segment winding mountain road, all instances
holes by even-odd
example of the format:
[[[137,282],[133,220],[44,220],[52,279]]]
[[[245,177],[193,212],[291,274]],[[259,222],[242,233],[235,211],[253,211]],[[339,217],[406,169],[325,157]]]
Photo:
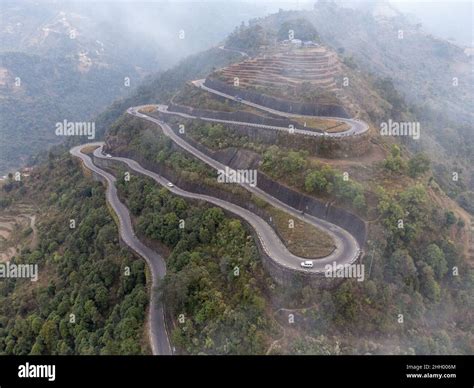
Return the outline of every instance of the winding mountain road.
[[[82,147],[98,146],[101,150],[103,143],[87,143],[87,144],[74,147],[70,150],[70,154],[80,159],[85,167],[102,178],[106,184],[106,197],[107,201],[113,209],[119,220],[119,230],[122,241],[147,262],[152,276],[152,281],[149,311],[149,336],[153,355],[171,355],[172,353],[165,322],[163,307],[158,297],[156,288],[158,280],[164,278],[166,271],[166,266],[163,257],[145,245],[135,236],[128,208],[119,200],[115,184],[116,178],[111,174],[101,169],[94,164],[89,156],[81,152]]]
[[[284,211],[290,215],[325,231],[333,238],[336,248],[330,255],[314,261],[314,267],[307,269],[301,267],[301,261],[307,260],[290,253],[284,246],[271,227],[271,232],[264,226],[261,233],[263,237],[262,245],[267,247],[267,252],[271,258],[287,268],[299,271],[310,272],[317,274],[323,273],[326,265],[335,262],[338,264],[351,264],[358,259],[360,248],[355,238],[346,230],[325,220],[306,214],[302,214],[297,210],[293,208],[262,190],[248,183],[243,182],[238,184],[259,198],[267,202],[277,208]],[[168,124],[156,118],[152,117],[140,112],[141,106],[128,108],[127,112],[132,115],[146,120],[159,126],[164,134],[183,149],[216,170],[225,172],[227,166],[208,156],[187,142],[186,140],[175,133]],[[243,216],[243,212],[237,213],[231,209],[227,209],[243,217],[251,224],[257,218],[261,218],[250,212],[250,220]],[[242,210],[248,211],[237,206],[221,200],[217,200],[222,203],[217,205],[233,206]],[[125,161],[123,157],[115,159]],[[133,161],[135,167],[139,164]],[[258,233],[260,229],[255,229]]]
[[[291,253],[283,243],[270,225],[260,217],[246,209],[221,199],[206,195],[186,191],[173,185],[169,187],[169,182],[160,175],[146,169],[134,160],[122,157],[106,156],[103,152],[103,142],[97,142],[77,146],[71,149],[70,153],[81,160],[86,168],[102,178],[106,185],[106,198],[119,219],[119,230],[122,241],[147,262],[152,275],[152,287],[150,299],[149,318],[149,334],[153,355],[171,355],[172,353],[164,317],[163,307],[157,296],[156,288],[158,280],[163,278],[167,272],[164,258],[142,243],[136,236],[134,232],[128,208],[119,200],[115,184],[116,180],[114,176],[95,165],[89,156],[80,151],[85,147],[96,146],[93,157],[108,160],[112,160],[124,163],[132,170],[140,174],[151,178],[174,194],[185,198],[204,201],[220,207],[242,218],[249,223],[256,233],[260,243],[267,255],[279,265],[289,270],[298,271],[303,271],[316,274],[324,272],[326,263],[350,264],[358,259],[358,243],[347,231],[328,222],[309,215],[302,215],[297,211],[257,188],[245,185],[249,189],[256,195],[297,218],[323,229],[334,239],[337,248],[327,257],[313,261],[314,268],[303,269],[300,264],[304,259]]]
[[[241,98],[227,94],[209,87],[205,85],[205,79],[200,79],[191,82],[193,85],[206,91],[227,99],[241,103],[266,112],[280,116],[280,117],[289,118],[305,117],[326,120],[334,120],[348,125],[350,128],[345,131],[332,133],[326,132],[317,132],[308,130],[296,129],[291,130],[294,133],[312,136],[321,136],[338,138],[352,136],[357,136],[367,132],[369,128],[368,124],[361,120],[355,119],[327,116],[311,116],[298,114],[294,114],[276,110],[262,105],[257,104]],[[290,131],[289,127],[283,127],[263,125],[252,123],[233,121],[220,120],[200,117],[200,119],[208,121],[214,121],[233,124],[262,127],[278,130]],[[166,113],[175,114],[175,112],[164,112]]]
[[[207,195],[186,191],[169,183],[165,178],[144,168],[137,162],[131,159],[103,154],[103,143],[88,143],[71,149],[70,153],[81,160],[84,166],[100,177],[106,184],[106,198],[119,219],[119,230],[122,241],[147,262],[152,275],[152,287],[149,312],[149,335],[153,354],[170,355],[172,352],[166,327],[163,308],[156,291],[157,282],[166,275],[166,267],[164,258],[142,243],[135,235],[128,209],[119,199],[115,185],[116,177],[96,166],[88,155],[81,152],[83,147],[93,145],[98,147],[94,150],[94,158],[119,161],[126,164],[131,170],[151,178],[174,194],[185,198],[205,201],[222,208],[244,219],[255,231],[261,245],[267,255],[280,266],[289,270],[317,274],[325,273],[326,264],[349,265],[359,258],[361,250],[357,241],[348,231],[336,225],[308,214],[303,214],[250,183],[237,183],[254,195],[290,215],[325,231],[333,238],[336,248],[330,255],[313,261],[313,268],[302,268],[301,262],[307,260],[290,252],[280,239],[273,228],[262,218],[246,209],[227,201]],[[159,126],[164,134],[184,150],[218,171],[225,172],[227,166],[201,152],[173,131],[167,123],[139,111],[145,106],[138,106],[127,109],[128,114],[148,121]],[[348,131],[336,133],[317,132],[299,129],[291,129],[293,133],[312,136],[328,136],[333,137],[356,136],[369,130],[367,124],[359,120],[336,117],[318,117],[325,119],[331,119],[346,123],[349,127]],[[306,116],[282,112],[228,95],[204,85],[205,80],[195,80],[192,84],[211,93],[284,117],[304,117]],[[287,127],[278,127],[259,124],[199,117],[177,112],[169,112],[167,105],[154,105],[159,112],[193,119],[271,129],[289,131]]]
[[[314,260],[314,267],[307,269],[301,268],[301,262],[307,260],[290,252],[270,225],[259,216],[246,209],[227,201],[212,196],[186,191],[174,185],[170,188],[168,185],[169,181],[158,174],[146,169],[133,159],[112,156],[108,157],[103,154],[101,146],[94,151],[94,157],[99,158],[118,161],[126,164],[131,169],[140,174],[151,178],[174,194],[187,199],[202,200],[222,208],[242,218],[249,223],[256,232],[262,246],[268,256],[281,266],[290,270],[323,274],[326,264],[331,264],[335,261],[339,264],[349,264],[356,260],[358,246],[356,240],[345,230],[328,222],[309,215],[302,215],[294,209],[286,205],[259,189],[251,188],[252,192],[272,205],[318,228],[325,230],[334,240],[336,248],[331,254],[323,258]]]

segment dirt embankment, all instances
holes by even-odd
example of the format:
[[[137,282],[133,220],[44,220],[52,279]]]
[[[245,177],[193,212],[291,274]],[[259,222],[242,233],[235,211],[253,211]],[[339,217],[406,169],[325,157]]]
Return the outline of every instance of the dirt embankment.
[[[12,205],[8,210],[2,212],[0,216],[0,262],[4,262],[8,261],[18,254],[23,248],[35,249],[38,243],[38,232],[36,226],[36,218],[32,206],[25,204]]]

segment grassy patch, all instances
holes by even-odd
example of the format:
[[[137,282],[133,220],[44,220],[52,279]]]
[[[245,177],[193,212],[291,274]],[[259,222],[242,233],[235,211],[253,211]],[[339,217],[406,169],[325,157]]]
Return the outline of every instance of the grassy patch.
[[[316,227],[272,206],[269,206],[265,209],[272,215],[273,224],[289,251],[298,256],[313,259],[315,259],[327,256],[333,252],[335,248],[334,242],[330,236],[322,230]]]
[[[98,148],[98,146],[96,145],[92,145],[88,146],[84,146],[81,150],[82,153],[88,155],[92,155],[96,148]]]
[[[349,129],[349,125],[345,123],[340,122],[336,120],[325,119],[321,119],[316,117],[306,117],[300,116],[302,117],[294,117],[291,119],[303,125],[306,123],[307,127],[320,129],[332,133],[337,132],[341,132],[345,131]]]

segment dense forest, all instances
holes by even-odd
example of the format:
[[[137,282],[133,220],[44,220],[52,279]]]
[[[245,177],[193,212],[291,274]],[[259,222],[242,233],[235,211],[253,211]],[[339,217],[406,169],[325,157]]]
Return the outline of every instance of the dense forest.
[[[171,250],[166,260],[168,272],[162,285],[163,301],[174,324],[171,338],[174,345],[180,350],[193,354],[203,353],[212,354],[261,354],[266,350],[271,322],[264,294],[268,292],[268,287],[273,283],[264,271],[254,242],[240,221],[229,217],[221,209],[198,203],[188,203],[181,198],[174,196],[148,179],[133,175],[130,182],[119,180],[119,192],[135,218],[137,232],[148,240],[160,242]]]
[[[75,58],[48,58],[22,53],[9,52],[0,54],[0,65],[6,70],[5,77],[0,88],[2,103],[0,110],[0,136],[2,140],[0,147],[0,172],[7,172],[22,165],[33,155],[42,150],[48,149],[52,145],[68,140],[55,135],[55,124],[64,120],[83,122],[92,121],[93,117],[100,112],[117,98],[125,95],[131,90],[123,83],[123,74],[135,75],[133,69],[126,66],[114,68],[93,67],[86,73],[79,71]],[[102,93],[96,93],[99,88]],[[84,137],[78,141],[85,141]]]
[[[260,171],[289,187],[356,212],[368,222],[369,236],[364,254],[365,282],[348,279],[330,286],[296,280],[279,287],[264,270],[253,237],[245,224],[218,208],[177,198],[148,179],[133,174],[130,182],[118,179],[118,192],[131,211],[139,238],[166,253],[167,275],[161,286],[167,320],[171,327],[171,343],[183,354],[473,354],[474,271],[465,258],[466,217],[444,193],[473,213],[474,199],[465,173],[458,184],[449,178],[452,169],[428,158],[419,148],[373,138],[381,157],[371,163],[337,164],[288,146],[270,146],[244,136],[238,136],[221,125],[194,124],[186,127],[189,135],[212,149],[245,148],[260,157]],[[149,354],[144,325],[149,296],[146,265],[119,246],[117,228],[106,204],[103,185],[89,179],[61,146],[43,156],[32,176],[19,183],[10,178],[1,186],[0,209],[11,209],[25,202],[37,207],[39,242],[35,248],[22,250],[13,261],[39,264],[39,282],[4,280],[0,283],[0,354]],[[172,141],[136,119],[121,115],[128,106],[167,101],[189,80],[208,75],[212,70],[235,60],[240,55],[217,48],[185,59],[175,68],[148,79],[131,97],[118,101],[97,118],[98,135],[107,134],[107,145],[114,151],[129,152],[171,170],[181,177],[208,189],[217,183],[214,174],[200,162],[173,147]],[[294,25],[294,15],[282,11],[274,17],[237,28],[227,42],[230,47],[253,50]],[[380,117],[425,119],[431,108],[410,103],[395,89],[396,80],[374,77],[374,91],[383,97],[382,116],[369,115],[374,122]],[[441,142],[432,149],[459,150],[459,156],[473,156],[469,145],[459,145],[473,134],[463,125],[443,120],[435,126],[436,114],[429,118],[428,137]],[[344,24],[330,35],[324,22],[315,30],[300,22],[304,35],[327,38],[341,54],[349,49],[337,38],[344,33]],[[359,58],[346,55],[343,62],[360,70]],[[455,137],[448,143],[443,131],[448,124]],[[333,6],[321,14],[340,14]],[[117,167],[113,170],[119,178],[124,171]],[[76,228],[70,229],[70,219],[76,220]],[[348,20],[348,15],[340,11],[341,20]]]
[[[472,292],[474,276],[449,236],[458,228],[454,217],[434,207],[427,197],[427,188],[419,184],[393,197],[380,188],[377,211],[381,222],[374,224],[365,264],[372,263],[369,278],[363,283],[348,280],[329,291],[303,282],[283,288],[276,286],[263,270],[254,242],[241,222],[230,218],[219,209],[178,199],[147,179],[133,176],[129,183],[119,180],[119,192],[134,215],[138,234],[144,238],[164,245],[171,252],[167,258],[168,274],[162,287],[168,317],[173,322],[172,341],[182,353],[263,353],[274,342],[271,353],[321,354],[360,353],[471,353]],[[83,178],[75,162],[60,154],[50,154],[49,161],[23,184],[12,181],[3,186],[2,207],[30,200],[38,200],[40,210],[48,208],[51,214],[39,223],[41,242],[36,250],[22,252],[17,261],[40,263],[40,281],[35,285],[27,281],[2,283],[2,352],[11,354],[57,353],[106,354],[147,352],[144,339],[143,322],[147,301],[144,264],[118,248],[116,228],[105,206],[103,187]],[[162,161],[192,168],[193,164],[172,151],[167,144],[157,142],[150,151]],[[297,321],[289,327],[278,311],[282,306],[295,313]],[[115,135],[136,134],[147,128],[133,127],[127,122],[128,131],[116,131]],[[401,214],[410,214],[403,229],[395,227]],[[75,230],[68,229],[71,217],[79,220]],[[132,268],[130,277],[122,276],[124,266]],[[69,323],[71,313],[75,314],[76,324]],[[180,220],[184,220],[184,229],[179,228]]]
[[[117,228],[105,204],[104,188],[98,183],[84,177],[78,163],[67,154],[50,154],[49,161],[36,170],[34,175],[22,182],[9,181],[1,188],[2,206],[14,207],[22,203],[34,203],[37,210],[39,245],[33,250],[25,249],[11,261],[17,263],[38,264],[39,280],[33,283],[28,279],[3,279],[0,283],[0,353],[17,355],[38,354],[149,354],[149,346],[144,331],[144,322],[148,303],[147,286],[144,262],[119,247]],[[70,229],[70,220],[75,220],[75,227]]]
[[[272,353],[322,354],[393,353],[419,354],[468,353],[472,351],[472,334],[470,330],[472,319],[474,278],[472,270],[463,258],[462,246],[456,243],[465,232],[464,221],[453,213],[437,206],[433,201],[440,189],[430,174],[429,162],[423,154],[410,155],[393,145],[386,158],[375,166],[376,176],[385,176],[385,180],[368,183],[353,177],[346,181],[338,169],[310,161],[305,153],[278,147],[267,147],[255,142],[251,148],[263,152],[262,167],[269,175],[303,191],[321,198],[340,198],[340,205],[355,209],[354,199],[359,195],[368,199],[358,213],[371,216],[369,242],[364,260],[367,279],[363,282],[348,280],[327,290],[315,284],[293,283],[289,286],[273,288],[273,292],[263,294],[267,304],[275,313],[274,318],[285,330],[282,337],[282,328],[270,332],[276,344],[271,349]],[[148,126],[134,120],[127,120],[114,127],[110,134],[110,140],[134,150],[159,164],[164,164],[183,173],[195,171],[199,163],[173,150],[169,142]],[[130,207],[137,215],[137,225],[146,237],[179,247],[181,243],[175,229],[181,219],[178,210],[171,215],[160,211],[159,205],[154,205],[156,216],[145,216],[149,210],[142,206],[156,196],[161,204],[166,203],[167,192],[151,195],[150,187],[139,181],[128,185],[120,184]],[[203,328],[195,322],[200,306],[192,294],[196,288],[183,286],[179,294],[166,301],[174,320],[182,313],[190,319],[189,326]],[[190,345],[191,338],[178,331],[174,340],[188,352],[199,352],[199,348]],[[173,285],[190,282],[186,271],[172,271]],[[216,135],[208,139],[211,143],[229,141],[229,131],[216,129]],[[226,317],[223,309],[208,317],[207,325],[214,327]],[[281,307],[296,315],[296,323],[288,325],[288,318],[280,311]],[[213,180],[202,170],[196,176],[204,186]],[[203,344],[207,341],[196,331],[196,343]],[[185,254],[182,260],[187,264],[191,256]],[[169,260],[170,268],[174,268],[173,254]],[[227,284],[223,283],[220,292],[225,293]],[[197,243],[202,243],[201,236],[197,232]],[[193,300],[192,309],[185,300]],[[212,352],[213,347],[204,349],[200,351]],[[248,139],[237,139],[245,145]],[[400,188],[393,182],[403,182]],[[216,280],[225,275],[215,274]],[[209,235],[205,227],[204,239]],[[201,266],[209,264],[198,261]],[[398,224],[403,219],[403,228]]]

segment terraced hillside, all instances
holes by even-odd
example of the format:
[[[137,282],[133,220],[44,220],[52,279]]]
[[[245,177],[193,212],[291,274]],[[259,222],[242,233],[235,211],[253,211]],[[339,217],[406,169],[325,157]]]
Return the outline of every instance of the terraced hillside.
[[[338,91],[336,80],[340,72],[340,63],[336,54],[325,47],[314,44],[307,47],[285,42],[265,51],[256,57],[248,59],[219,70],[213,75],[216,79],[241,88],[256,90],[271,95],[282,96],[282,90],[287,97],[292,97],[297,100],[305,101],[314,100],[315,96],[320,102],[333,103],[337,102],[336,92]],[[318,92],[310,94],[310,90]]]

